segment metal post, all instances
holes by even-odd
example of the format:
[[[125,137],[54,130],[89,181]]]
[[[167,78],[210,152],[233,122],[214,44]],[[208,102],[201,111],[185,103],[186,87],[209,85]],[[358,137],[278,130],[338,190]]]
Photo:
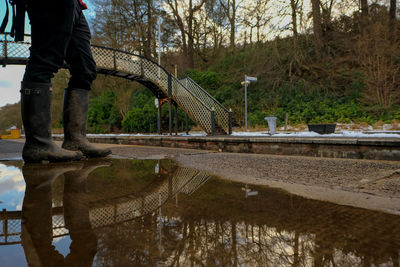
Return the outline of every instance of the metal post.
[[[178,135],[178,106],[176,102],[174,102],[174,104],[175,110],[174,108],[175,114],[174,113],[175,117],[175,125],[174,123],[175,127],[175,135]]]
[[[140,57],[140,69],[141,73],[140,76],[143,77],[144,77],[144,71],[143,58]]]
[[[159,45],[158,50],[158,65],[161,66],[161,20],[159,17],[158,24],[158,47]],[[159,66],[158,71],[158,79],[160,79],[160,72],[161,70]]]
[[[169,98],[169,135],[172,135],[172,100],[173,99]]]
[[[171,74],[168,74],[168,94],[169,100],[168,98],[169,104],[169,134],[172,135],[172,97],[171,99],[172,91],[172,79]]]
[[[162,106],[160,99],[159,102],[158,109],[157,124],[157,131],[160,136],[162,134],[161,129],[161,104]]]
[[[228,132],[230,136],[232,133],[232,111],[230,107],[228,114]]]
[[[168,74],[168,96],[171,97],[172,93],[172,79],[171,74]]]
[[[245,129],[246,133],[248,131],[247,124],[247,75],[245,75],[245,82],[244,80],[245,86]]]
[[[116,51],[113,51],[113,62],[114,66],[113,67],[115,72],[117,70],[116,57]]]
[[[3,227],[3,231],[5,239],[5,243],[9,242],[8,241],[8,219],[6,217],[6,209],[3,209],[2,212],[4,215]]]
[[[214,107],[212,107],[211,112],[211,135],[215,135],[215,111]]]
[[[286,111],[285,116],[285,124],[284,129],[286,132],[288,125],[288,114]]]
[[[189,122],[188,124],[189,119],[187,114],[185,112],[185,126],[187,136],[189,133],[189,124],[188,126]]]
[[[6,65],[7,60],[8,56],[7,41],[7,34],[4,34],[4,38],[5,37],[3,49],[4,49],[4,54],[5,60],[3,64],[3,67],[7,66]]]

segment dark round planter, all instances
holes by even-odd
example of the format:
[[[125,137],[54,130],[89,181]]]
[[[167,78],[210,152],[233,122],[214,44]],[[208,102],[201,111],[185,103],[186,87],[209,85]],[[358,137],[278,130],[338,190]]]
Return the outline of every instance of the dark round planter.
[[[335,132],[335,130],[336,124],[308,124],[308,128],[310,132],[311,131],[321,134],[330,134]]]

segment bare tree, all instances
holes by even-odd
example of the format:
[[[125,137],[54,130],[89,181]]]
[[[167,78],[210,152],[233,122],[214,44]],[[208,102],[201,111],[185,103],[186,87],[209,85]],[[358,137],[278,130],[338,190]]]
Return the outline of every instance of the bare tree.
[[[175,22],[180,31],[182,42],[182,49],[185,59],[185,67],[192,68],[194,67],[194,26],[195,14],[200,11],[204,4],[206,0],[200,0],[195,3],[193,1],[195,0],[188,0],[188,4],[181,0],[167,0],[167,3],[171,10]],[[182,10],[185,14],[181,15]]]
[[[367,23],[369,14],[368,5],[368,0],[360,0],[361,12],[360,24],[361,30],[359,31],[365,34],[368,27]]]
[[[224,11],[224,13],[227,18],[229,22],[230,28],[230,48],[232,52],[235,47],[235,42],[236,26],[236,22],[237,18],[236,17],[237,11],[239,7],[240,1],[238,0],[219,0],[219,2]]]
[[[323,42],[322,37],[323,39],[322,30],[321,14],[320,9],[320,0],[311,0],[312,8],[313,23],[314,39],[315,48],[318,55],[320,55],[322,50],[323,44]]]
[[[299,0],[290,0],[291,14],[292,23],[293,41],[293,45],[295,50],[297,50],[298,31],[297,28],[297,16],[298,10]]]
[[[205,15],[208,20],[208,26],[210,29],[211,38],[212,42],[212,57],[214,57],[218,51],[222,46],[226,37],[223,30],[226,25],[227,20],[224,14],[224,11],[219,1],[220,0],[207,0],[205,4]]]
[[[265,0],[256,0],[243,9],[245,10],[243,19],[242,20],[244,24],[250,28],[250,44],[252,41],[252,34],[254,27],[256,30],[256,39],[259,44],[262,40],[262,36],[263,28],[268,24],[272,17],[268,13],[268,9],[269,1]]]
[[[396,30],[395,32],[396,14],[396,0],[390,0],[389,17],[389,27],[390,35],[393,41],[394,39],[395,41]]]

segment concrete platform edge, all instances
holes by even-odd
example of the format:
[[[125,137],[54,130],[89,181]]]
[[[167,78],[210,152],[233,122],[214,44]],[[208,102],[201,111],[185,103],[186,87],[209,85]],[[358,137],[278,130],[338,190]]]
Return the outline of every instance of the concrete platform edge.
[[[353,138],[303,138],[245,137],[229,137],[223,136],[207,137],[167,136],[122,136],[118,137],[106,136],[90,137],[89,135],[88,140],[94,143],[121,144],[129,145],[156,146],[174,148],[183,148],[205,150],[210,150],[222,152],[249,153],[280,155],[289,155],[319,157],[381,160],[400,161],[400,140],[395,138],[391,139]],[[63,136],[58,136],[53,138],[59,141],[63,140]]]

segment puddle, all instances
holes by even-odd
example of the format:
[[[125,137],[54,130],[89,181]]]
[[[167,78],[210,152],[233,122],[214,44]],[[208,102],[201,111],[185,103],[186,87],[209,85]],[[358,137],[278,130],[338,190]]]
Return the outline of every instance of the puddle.
[[[400,216],[342,206],[301,198],[278,190],[222,180],[200,171],[180,167],[168,160],[92,160],[69,164],[27,165],[23,167],[21,161],[0,162],[0,211],[0,266],[54,266],[136,266],[140,265],[161,266],[169,265],[239,266],[399,266],[400,250]]]

